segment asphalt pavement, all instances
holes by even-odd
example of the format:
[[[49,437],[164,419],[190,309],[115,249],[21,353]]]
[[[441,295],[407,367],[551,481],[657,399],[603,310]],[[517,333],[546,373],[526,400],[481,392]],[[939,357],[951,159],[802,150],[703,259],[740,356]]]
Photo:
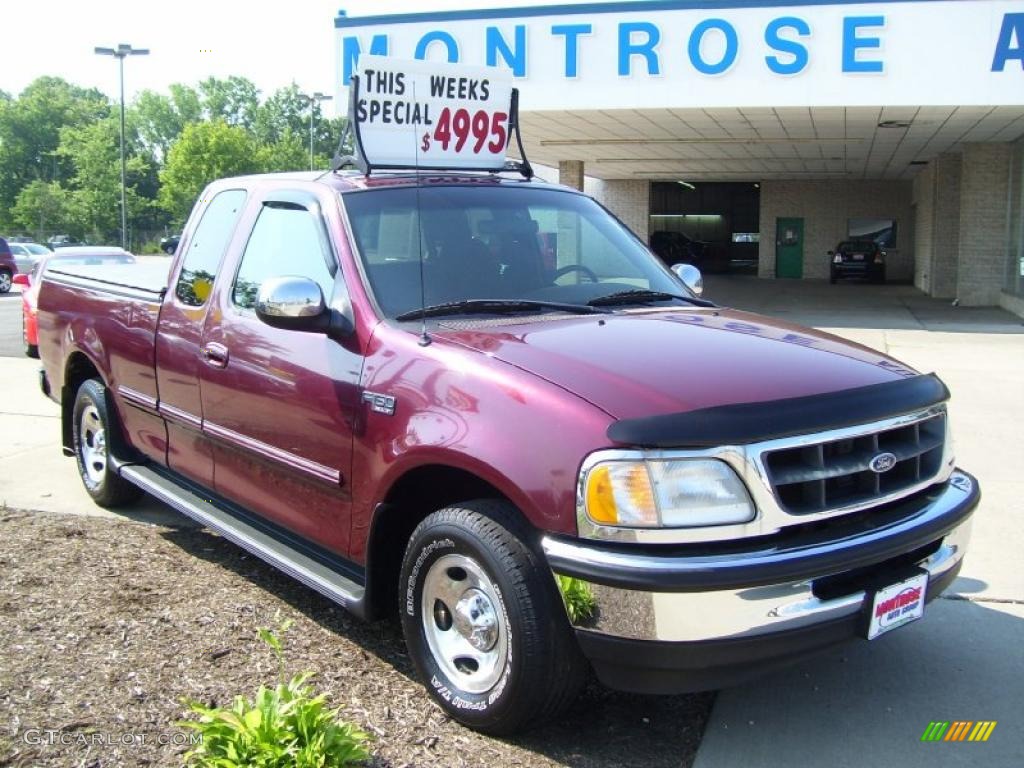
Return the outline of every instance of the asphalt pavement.
[[[873,641],[855,641],[758,680],[719,692],[694,768],[826,766],[837,768],[869,765],[937,768],[983,764],[996,768],[1024,765],[1024,516],[1024,321],[1001,310],[959,308],[921,295],[911,287],[716,278],[708,277],[706,296],[723,304],[821,327],[881,350],[925,372],[936,371],[952,389],[951,419],[959,464],[979,478],[984,498],[974,518],[973,539],[960,577],[946,594],[929,606],[922,620]],[[22,356],[19,298],[12,294],[0,298],[0,501],[11,507],[78,514],[111,515],[94,506],[82,489],[73,460],[61,456],[58,408],[38,391],[35,362]],[[922,734],[931,721],[997,721],[988,742],[921,742]],[[153,500],[118,515],[181,524],[184,518]]]

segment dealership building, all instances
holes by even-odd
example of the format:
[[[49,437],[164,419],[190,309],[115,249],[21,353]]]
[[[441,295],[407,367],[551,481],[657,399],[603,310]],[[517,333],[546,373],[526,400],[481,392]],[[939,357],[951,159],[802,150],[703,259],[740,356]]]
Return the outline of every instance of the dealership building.
[[[829,251],[845,238],[874,238],[885,250],[888,279],[914,283],[922,292],[969,306],[999,305],[1024,316],[1024,0],[794,0],[790,2],[653,0],[360,17],[336,17],[336,101],[344,105],[360,53],[506,68],[519,89],[522,133],[529,160],[556,169],[551,175],[598,198],[645,240],[667,231],[712,244],[727,268],[750,271],[767,278],[821,279],[829,276]]]

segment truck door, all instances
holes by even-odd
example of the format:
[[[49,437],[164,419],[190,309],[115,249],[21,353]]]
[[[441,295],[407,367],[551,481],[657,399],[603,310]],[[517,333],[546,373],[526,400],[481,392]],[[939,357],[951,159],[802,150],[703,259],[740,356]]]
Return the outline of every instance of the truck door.
[[[302,536],[337,554],[347,555],[351,501],[349,474],[362,356],[323,334],[271,328],[256,317],[254,309],[259,287],[268,277],[304,276],[319,284],[328,305],[345,295],[345,284],[314,192],[275,192],[263,198],[233,279],[218,280],[212,300],[217,310],[208,319],[202,345],[209,353],[201,375],[204,431],[213,438],[216,464],[215,491],[261,516]]]
[[[212,487],[214,474],[212,448],[202,432],[202,410],[200,393],[201,339],[210,304],[209,300],[215,278],[246,201],[246,191],[238,189],[228,189],[217,193],[200,214],[201,218],[184,244],[185,251],[162,305],[156,343],[156,370],[159,398],[159,412],[167,424],[167,466],[203,485]]]

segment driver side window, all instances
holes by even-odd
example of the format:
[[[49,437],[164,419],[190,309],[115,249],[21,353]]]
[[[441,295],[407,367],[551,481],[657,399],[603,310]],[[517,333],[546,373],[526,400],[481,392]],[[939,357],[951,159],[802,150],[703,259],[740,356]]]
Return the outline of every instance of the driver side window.
[[[319,217],[304,208],[285,203],[265,203],[260,213],[244,251],[232,291],[232,301],[237,307],[247,310],[254,310],[261,283],[270,278],[282,276],[304,277],[315,281],[320,287],[326,303],[331,300],[334,279],[329,252]]]

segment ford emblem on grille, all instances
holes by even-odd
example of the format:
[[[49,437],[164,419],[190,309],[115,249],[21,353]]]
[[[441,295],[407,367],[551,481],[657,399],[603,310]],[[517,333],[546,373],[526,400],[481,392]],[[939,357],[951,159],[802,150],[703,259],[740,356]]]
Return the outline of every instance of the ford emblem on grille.
[[[874,472],[880,474],[884,473],[892,469],[895,465],[897,461],[897,457],[892,452],[883,452],[873,457],[868,467]]]

